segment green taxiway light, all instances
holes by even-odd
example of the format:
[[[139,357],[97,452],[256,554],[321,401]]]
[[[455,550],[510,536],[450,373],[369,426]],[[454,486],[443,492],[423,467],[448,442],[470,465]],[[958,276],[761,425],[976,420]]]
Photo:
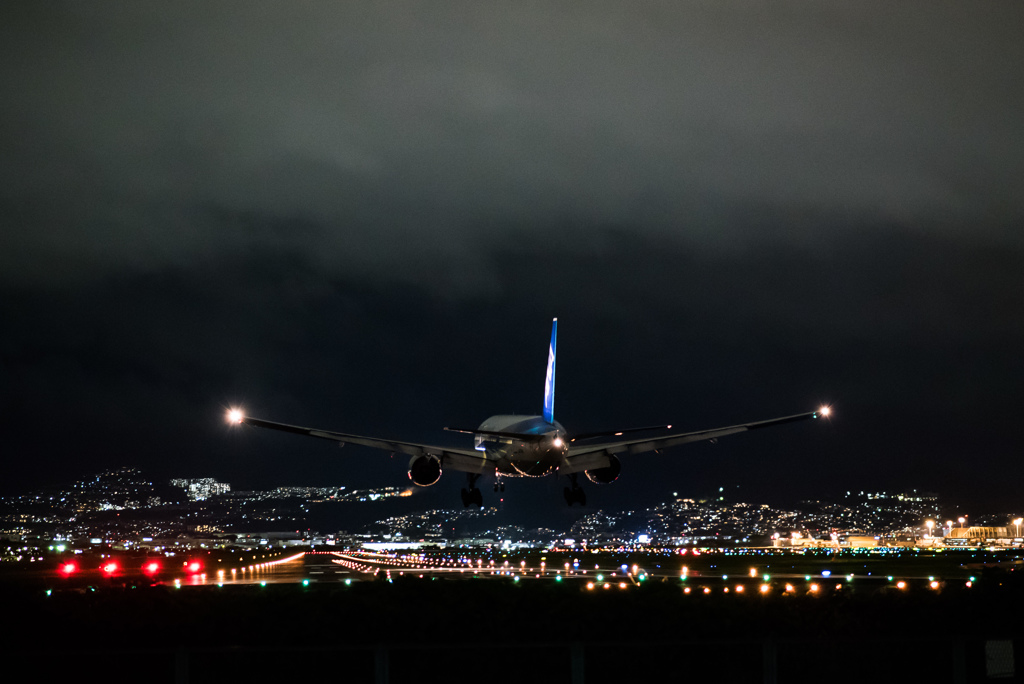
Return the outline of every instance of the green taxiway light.
[[[562,576],[560,575],[556,575],[555,580],[557,582],[561,582],[562,580]]]
[[[763,581],[766,582],[770,581],[770,575],[768,574],[764,574],[763,577]]]
[[[302,583],[304,587],[305,586],[308,586],[310,581],[309,579],[303,579]]]

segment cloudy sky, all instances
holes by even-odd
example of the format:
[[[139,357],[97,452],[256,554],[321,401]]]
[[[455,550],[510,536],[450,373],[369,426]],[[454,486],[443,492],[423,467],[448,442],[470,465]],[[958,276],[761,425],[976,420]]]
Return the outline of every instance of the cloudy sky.
[[[585,431],[665,422],[697,430],[835,405],[832,423],[798,424],[629,460],[617,484],[590,492],[594,506],[643,506],[676,491],[694,496],[725,485],[748,499],[797,499],[854,489],[930,489],[965,507],[1022,510],[1019,415],[1024,406],[1024,80],[1024,8],[1018,3],[830,0],[622,2],[589,3],[415,3],[82,3],[6,6],[0,11],[0,390],[3,494],[120,465],[142,466],[155,477],[215,476],[242,488],[292,484],[403,485],[406,463],[371,450],[223,426],[224,407],[239,404],[260,417],[360,434],[459,444],[440,427],[473,425],[494,413],[539,412],[550,318],[561,320],[557,416],[570,430]],[[512,482],[505,497],[518,505],[559,506],[561,482]],[[432,506],[457,503],[462,477],[455,473],[419,496]]]

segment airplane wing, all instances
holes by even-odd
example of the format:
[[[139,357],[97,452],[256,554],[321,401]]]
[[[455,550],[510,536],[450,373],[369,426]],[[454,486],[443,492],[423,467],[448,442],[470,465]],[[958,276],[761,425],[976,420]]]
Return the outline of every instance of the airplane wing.
[[[231,412],[229,416],[229,422],[265,428],[336,441],[342,444],[354,444],[412,456],[423,455],[431,455],[441,459],[442,467],[458,471],[476,473],[489,473],[494,471],[495,462],[487,458],[486,453],[472,449],[461,449],[362,436],[297,426],[260,419]]]
[[[609,466],[609,456],[621,454],[635,454],[658,450],[691,442],[712,440],[729,435],[756,429],[828,415],[827,409],[761,421],[707,430],[628,440],[570,447],[563,466],[558,469],[561,474],[568,474]]]

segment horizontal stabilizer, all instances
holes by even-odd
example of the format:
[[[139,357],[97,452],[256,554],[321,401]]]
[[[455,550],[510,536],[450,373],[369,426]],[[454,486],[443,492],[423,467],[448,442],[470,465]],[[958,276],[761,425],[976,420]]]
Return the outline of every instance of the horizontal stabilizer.
[[[444,430],[449,431],[477,435],[498,437],[523,441],[542,441],[546,436],[542,434],[528,434],[512,432],[483,430],[477,429],[462,429],[445,427]]]

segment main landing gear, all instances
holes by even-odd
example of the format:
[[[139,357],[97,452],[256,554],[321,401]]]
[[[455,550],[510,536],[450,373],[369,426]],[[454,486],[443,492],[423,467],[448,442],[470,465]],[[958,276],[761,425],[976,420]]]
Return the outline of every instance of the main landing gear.
[[[482,508],[483,506],[482,492],[475,486],[476,482],[480,475],[475,473],[467,473],[468,487],[461,490],[461,497],[464,508],[473,505]]]
[[[577,475],[574,473],[569,475],[571,483],[571,487],[565,487],[563,492],[567,504],[571,507],[574,503],[578,503],[582,506],[586,506],[586,496],[584,490],[577,484]]]

